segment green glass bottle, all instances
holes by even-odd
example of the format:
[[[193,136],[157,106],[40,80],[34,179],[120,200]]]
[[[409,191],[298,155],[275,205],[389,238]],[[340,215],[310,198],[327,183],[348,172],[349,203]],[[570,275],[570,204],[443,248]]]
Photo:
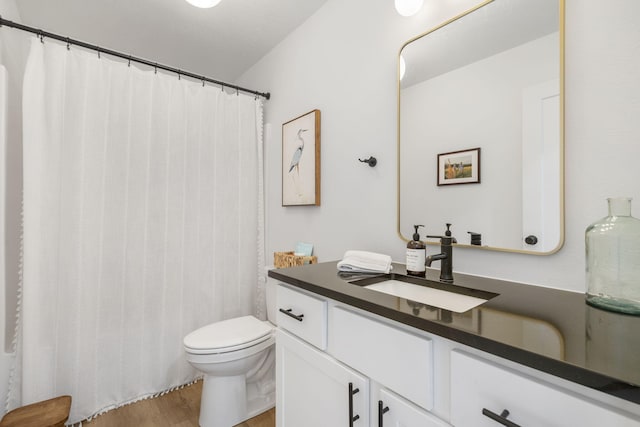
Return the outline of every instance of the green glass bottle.
[[[631,198],[608,198],[609,215],[589,226],[585,233],[586,257],[587,303],[593,306],[607,310],[629,314],[640,315],[640,220],[631,216]]]

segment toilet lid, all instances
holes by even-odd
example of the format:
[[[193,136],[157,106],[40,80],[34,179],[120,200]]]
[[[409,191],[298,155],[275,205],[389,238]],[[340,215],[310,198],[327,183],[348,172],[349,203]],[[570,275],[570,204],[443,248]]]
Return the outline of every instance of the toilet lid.
[[[218,322],[205,326],[194,331],[187,335],[183,340],[185,347],[195,350],[216,350],[225,349],[230,347],[241,348],[267,338],[272,332],[272,327],[266,322],[261,321],[251,315]]]

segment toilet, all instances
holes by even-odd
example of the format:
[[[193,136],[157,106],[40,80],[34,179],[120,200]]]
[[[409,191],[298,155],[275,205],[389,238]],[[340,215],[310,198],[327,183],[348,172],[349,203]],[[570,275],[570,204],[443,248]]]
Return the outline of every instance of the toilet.
[[[204,374],[199,421],[200,427],[231,427],[257,415],[273,407],[275,403],[275,286],[273,279],[267,277],[266,287],[267,321],[262,321],[252,316],[245,316],[226,320],[207,325],[188,334],[183,341],[187,361],[196,369]]]

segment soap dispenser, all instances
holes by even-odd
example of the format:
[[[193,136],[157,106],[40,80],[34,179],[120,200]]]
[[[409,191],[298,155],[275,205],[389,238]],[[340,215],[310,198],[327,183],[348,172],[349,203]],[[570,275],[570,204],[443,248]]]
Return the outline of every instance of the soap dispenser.
[[[406,258],[406,270],[408,275],[422,277],[426,276],[425,260],[426,256],[426,246],[420,239],[418,228],[420,227],[424,227],[424,225],[414,225],[415,231],[413,235],[413,239],[407,243]]]

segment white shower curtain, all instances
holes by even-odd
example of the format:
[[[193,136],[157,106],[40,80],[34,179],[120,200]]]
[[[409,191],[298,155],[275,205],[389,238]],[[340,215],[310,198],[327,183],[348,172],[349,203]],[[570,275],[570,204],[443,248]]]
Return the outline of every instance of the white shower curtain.
[[[217,88],[138,68],[76,48],[33,39],[24,82],[24,239],[21,356],[22,368],[18,374],[23,404],[67,393],[74,397],[70,421],[75,422],[110,408],[187,383],[198,375],[185,360],[181,339],[189,332],[213,321],[253,313],[263,316],[264,274],[262,248],[262,102],[251,96],[226,93]]]

